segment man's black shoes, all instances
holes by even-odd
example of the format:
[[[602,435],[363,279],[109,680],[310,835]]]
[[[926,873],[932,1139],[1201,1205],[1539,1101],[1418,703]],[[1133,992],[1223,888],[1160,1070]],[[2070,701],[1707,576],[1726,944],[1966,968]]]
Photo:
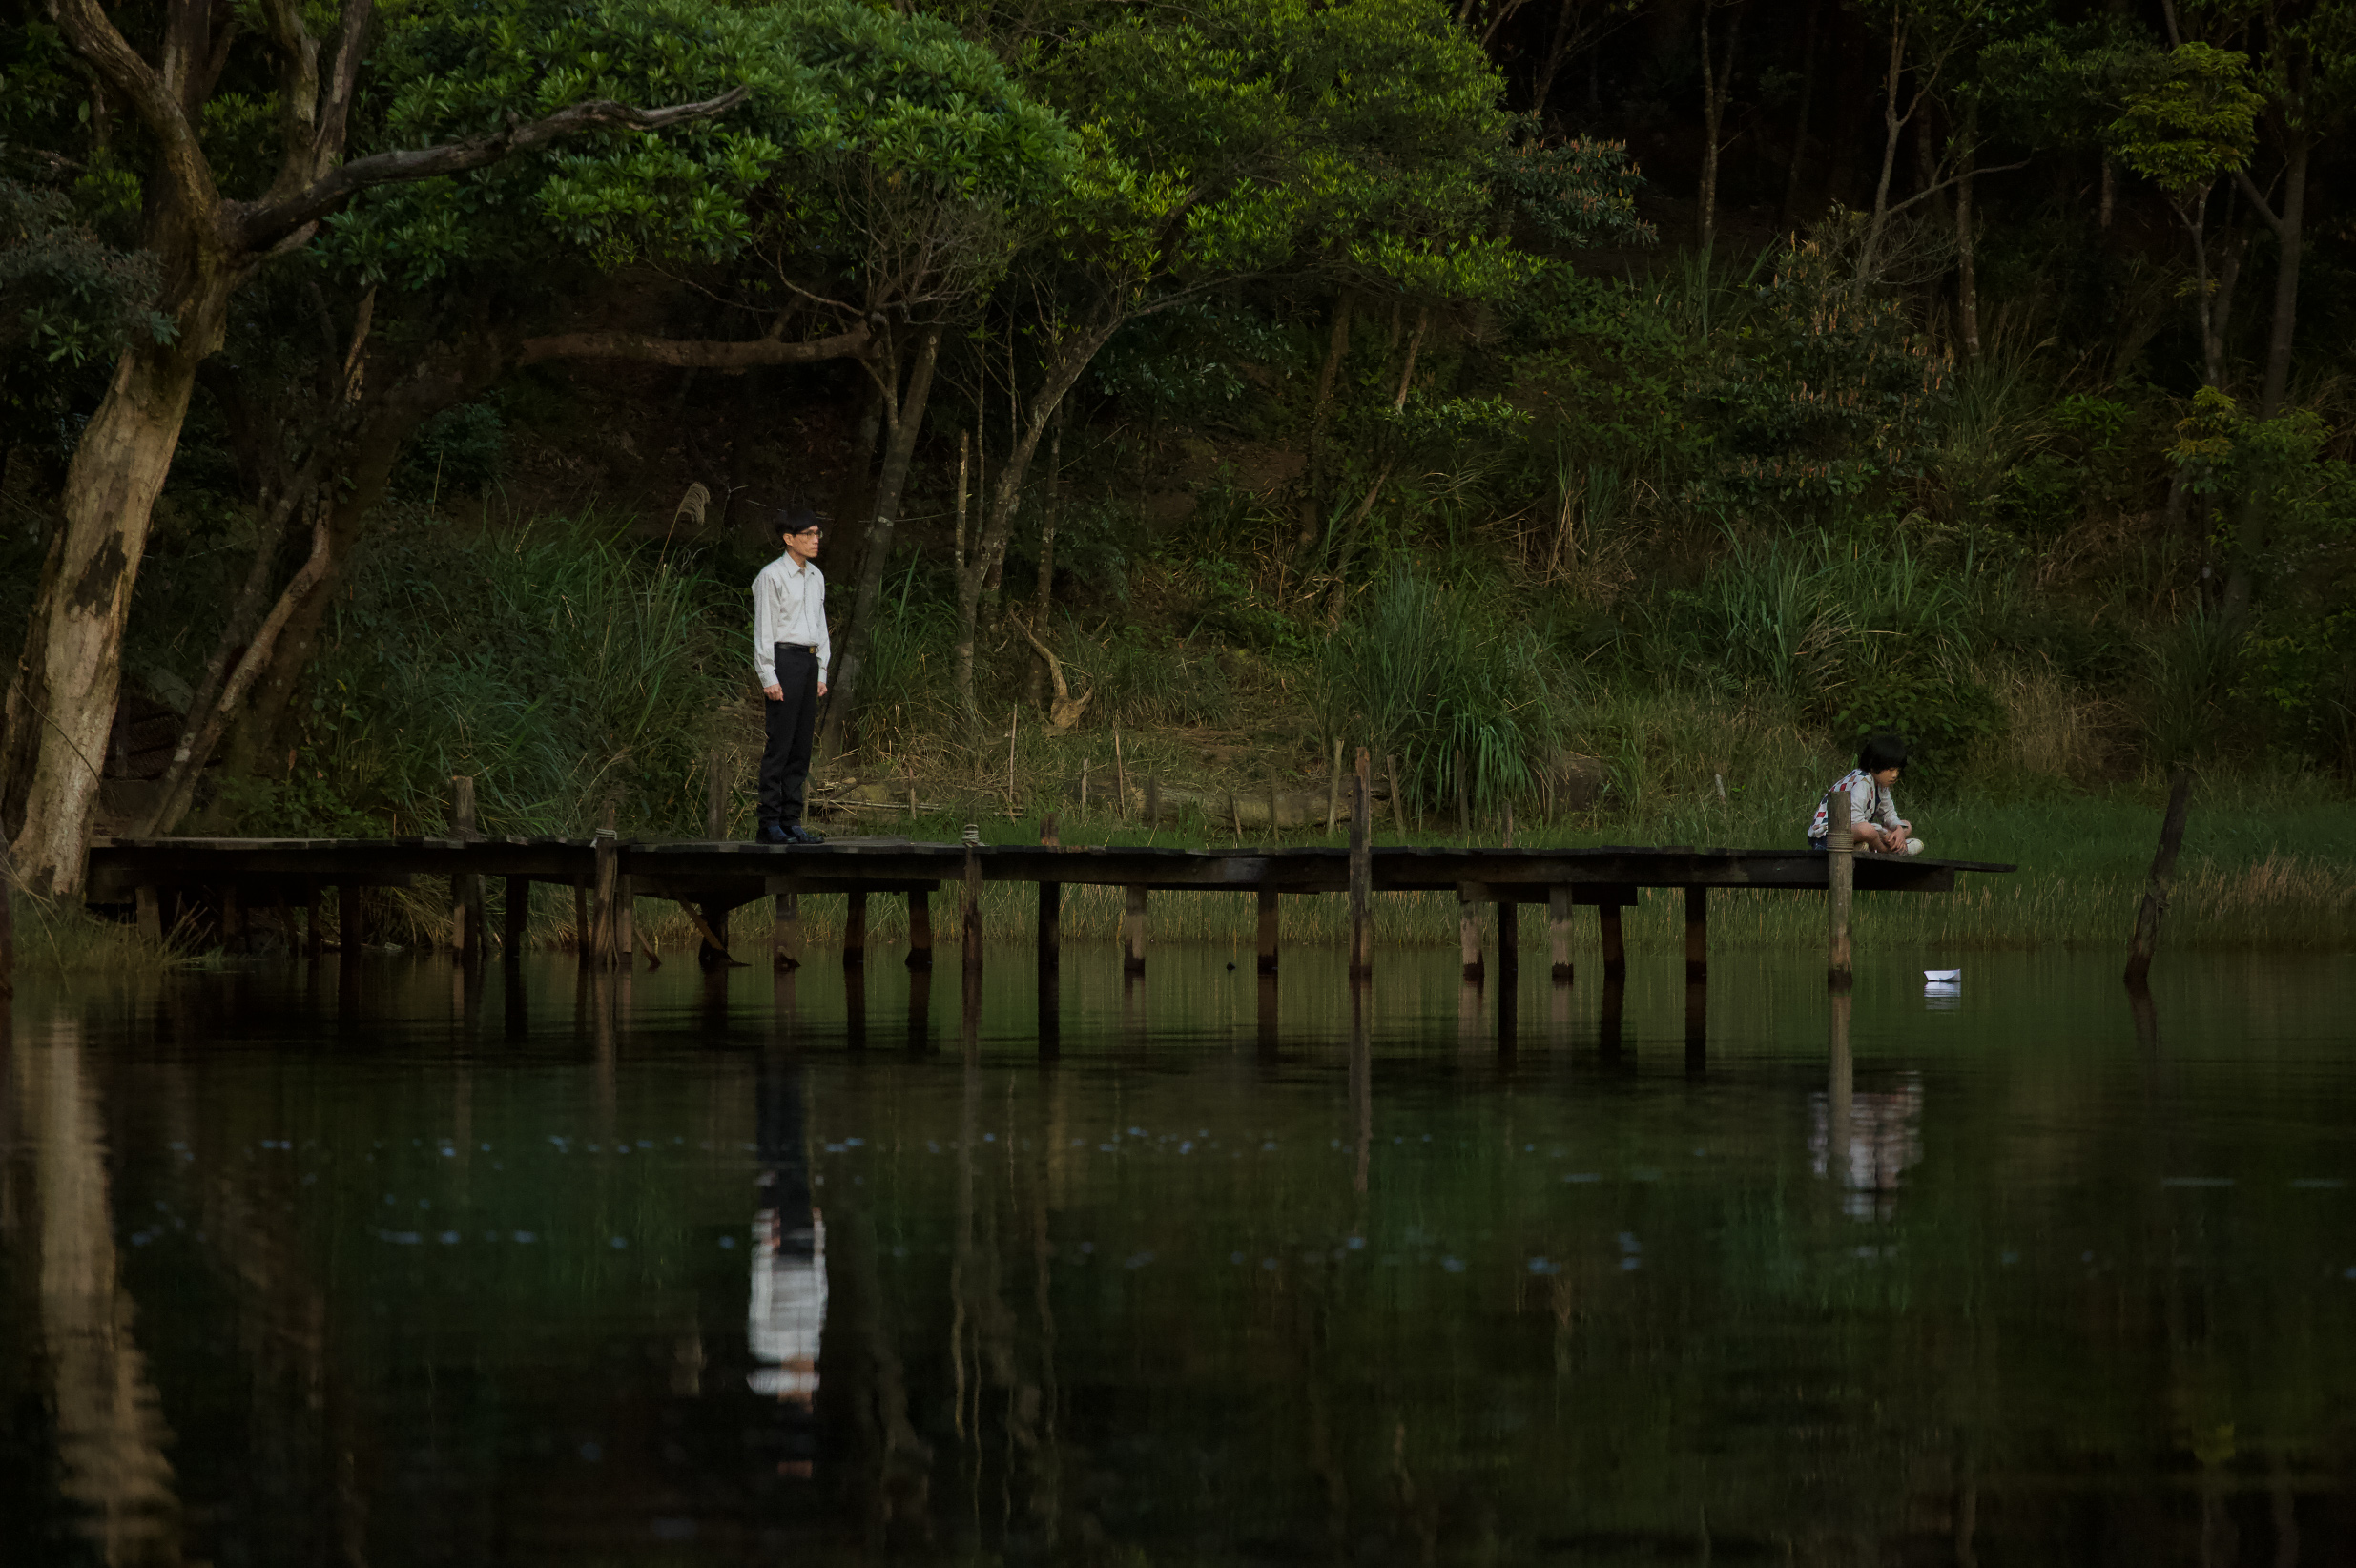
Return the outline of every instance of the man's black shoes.
[[[822,836],[797,822],[783,827],[784,841],[794,844],[808,846],[822,844],[825,840]]]
[[[758,825],[754,836],[754,842],[765,845],[781,845],[795,842],[786,827],[776,822],[763,822]]]

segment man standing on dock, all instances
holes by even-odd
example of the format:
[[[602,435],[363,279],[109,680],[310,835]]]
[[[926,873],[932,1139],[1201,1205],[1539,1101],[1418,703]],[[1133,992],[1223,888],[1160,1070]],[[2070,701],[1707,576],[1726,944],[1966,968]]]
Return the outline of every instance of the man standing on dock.
[[[801,824],[817,702],[825,695],[831,648],[824,609],[825,579],[814,563],[822,540],[821,518],[803,507],[786,508],[779,523],[785,553],[761,570],[753,586],[754,669],[767,700],[765,747],[759,770],[756,841],[765,844],[816,844],[823,838]]]

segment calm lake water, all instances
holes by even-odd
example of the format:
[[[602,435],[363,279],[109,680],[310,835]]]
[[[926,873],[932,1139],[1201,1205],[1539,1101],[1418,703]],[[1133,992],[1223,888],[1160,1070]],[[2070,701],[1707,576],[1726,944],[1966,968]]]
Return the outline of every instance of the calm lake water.
[[[1355,1016],[1334,953],[1292,952],[1272,1006],[1245,952],[1166,946],[1130,989],[1110,948],[1069,946],[1054,1050],[1043,1056],[1028,953],[994,954],[977,1033],[964,1031],[954,969],[936,977],[916,1025],[898,950],[876,951],[858,1014],[828,952],[787,984],[749,968],[709,980],[686,961],[592,985],[557,958],[467,980],[443,961],[390,957],[19,994],[0,1097],[0,1561],[24,1562],[696,1564],[808,1561],[2320,1564],[2356,1563],[2356,964],[2171,956],[2148,1017],[2130,1012],[2111,955],[1972,955],[1956,996],[1925,996],[1920,954],[1866,953],[1843,1053],[1812,955],[1720,954],[1698,1042],[1677,959],[1639,952],[1615,1028],[1595,965],[1566,993],[1527,961],[1500,1051],[1498,988],[1465,994],[1450,950],[1390,955]]]

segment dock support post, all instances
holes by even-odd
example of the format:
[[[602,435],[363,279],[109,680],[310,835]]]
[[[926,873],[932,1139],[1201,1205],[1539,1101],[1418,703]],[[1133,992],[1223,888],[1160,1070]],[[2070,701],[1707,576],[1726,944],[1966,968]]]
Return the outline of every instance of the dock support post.
[[[589,905],[589,891],[588,883],[575,882],[573,886],[574,924],[579,968],[588,969],[594,961],[593,935]]]
[[[159,894],[157,888],[150,884],[141,884],[134,891],[137,929],[143,939],[152,942],[161,942],[163,935]]]
[[[600,826],[592,840],[594,877],[593,901],[589,945],[590,962],[597,966],[611,966],[615,936],[615,902],[618,892],[618,834],[616,829],[617,806],[610,798],[604,804]]]
[[[1459,940],[1462,982],[1478,986],[1484,981],[1485,975],[1478,921],[1478,911],[1482,891],[1477,883],[1459,883],[1457,890],[1459,908]]]
[[[1607,985],[1624,984],[1626,970],[1625,949],[1621,905],[1607,902],[1599,906],[1599,914],[1604,972]]]
[[[905,961],[910,971],[930,972],[933,966],[933,939],[928,890],[913,889],[907,893],[910,951]]]
[[[2146,892],[2139,905],[2123,980],[2130,990],[2145,990],[2162,922],[2168,905],[2176,865],[2187,821],[2194,777],[2190,768],[2180,765],[2175,772],[2159,843],[2148,876]]]
[[[1568,986],[1573,983],[1572,933],[1573,893],[1569,884],[1558,884],[1549,889],[1549,939],[1551,965],[1550,979],[1557,985]]]
[[[222,885],[220,903],[220,940],[224,951],[241,954],[244,950],[244,913],[238,888],[232,883]]]
[[[504,904],[503,956],[511,959],[520,957],[527,941],[530,878],[522,877],[506,877]]]
[[[1519,956],[1518,943],[1518,923],[1519,904],[1509,894],[1497,899],[1497,945],[1500,986],[1509,993],[1518,981]]]
[[[1685,916],[1685,979],[1689,985],[1706,984],[1707,958],[1707,910],[1708,889],[1702,885],[1689,885],[1684,889]]]
[[[321,924],[321,894],[319,884],[313,883],[307,888],[305,912],[304,941],[305,959],[316,963],[323,954],[323,932]]]
[[[783,971],[798,969],[802,959],[802,927],[797,892],[791,878],[784,877],[764,877],[765,890],[773,896],[773,969]]]
[[[634,920],[636,895],[634,877],[620,874],[616,878],[615,908],[615,945],[619,967],[627,971],[633,966],[635,954],[635,929]]]
[[[1371,792],[1369,776],[1370,753],[1362,746],[1356,750],[1354,774],[1349,858],[1349,978],[1354,986],[1371,980],[1371,931],[1369,926],[1371,888]]]
[[[853,889],[846,895],[846,918],[841,964],[846,971],[863,970],[868,927],[867,894],[865,889]]]
[[[347,882],[338,884],[337,897],[339,930],[339,952],[347,957],[357,954],[366,943],[365,917],[362,889],[358,883]]]
[[[1038,897],[1036,923],[1037,971],[1043,983],[1052,980],[1060,971],[1061,883],[1043,882],[1038,885]]]
[[[1829,933],[1828,983],[1832,991],[1848,992],[1854,983],[1850,927],[1854,858],[1850,795],[1847,789],[1835,788],[1829,794],[1827,855]]]
[[[454,955],[464,961],[472,961],[482,956],[484,907],[481,877],[475,873],[456,872],[450,877],[451,912],[451,945]],[[477,837],[474,778],[470,775],[454,775],[450,836],[461,843],[472,843]]]
[[[1279,964],[1279,893],[1272,888],[1263,887],[1257,890],[1257,973],[1264,976],[1276,975]]]
[[[964,855],[961,924],[962,968],[967,977],[978,976],[982,968],[982,939],[981,907],[982,875],[977,853],[970,845]]]
[[[1124,975],[1129,977],[1143,976],[1146,968],[1147,934],[1147,888],[1143,885],[1130,885],[1125,889],[1125,908],[1123,925],[1124,946]]]

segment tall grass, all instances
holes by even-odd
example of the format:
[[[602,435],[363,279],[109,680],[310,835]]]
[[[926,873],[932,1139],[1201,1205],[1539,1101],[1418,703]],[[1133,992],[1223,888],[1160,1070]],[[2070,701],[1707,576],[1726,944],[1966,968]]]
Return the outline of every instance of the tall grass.
[[[1320,671],[1328,733],[1367,733],[1397,763],[1400,786],[1421,812],[1456,798],[1458,758],[1465,770],[1464,789],[1475,808],[1485,812],[1530,794],[1560,732],[1561,712],[1551,677],[1553,662],[1541,640],[1527,626],[1478,616],[1462,601],[1466,590],[1443,588],[1401,564],[1325,646]]]
[[[475,777],[480,827],[490,834],[587,832],[604,799],[618,799],[622,821],[639,831],[692,831],[704,817],[706,759],[715,745],[756,750],[746,695],[750,667],[740,587],[703,574],[692,560],[630,543],[616,524],[591,518],[546,520],[509,530],[478,530],[433,523],[406,527],[377,544],[362,566],[315,679],[321,701],[308,731],[310,773],[248,813],[275,815],[279,832],[318,795],[377,831],[427,831],[444,823],[454,774]]]

